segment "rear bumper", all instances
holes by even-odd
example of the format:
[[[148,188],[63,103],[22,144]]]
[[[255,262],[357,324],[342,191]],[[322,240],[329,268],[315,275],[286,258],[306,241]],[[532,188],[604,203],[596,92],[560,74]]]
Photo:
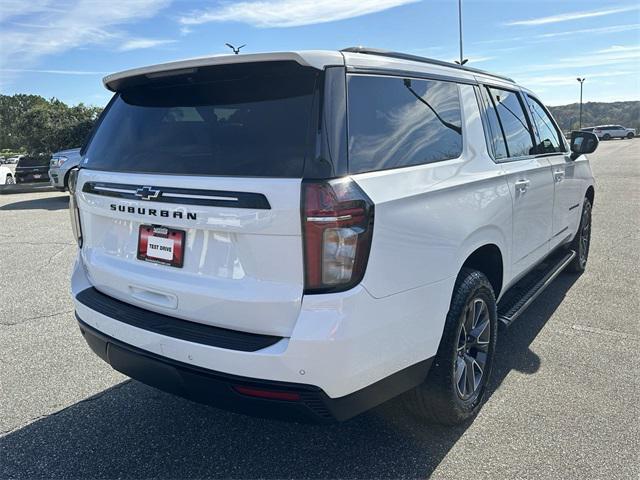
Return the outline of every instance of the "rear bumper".
[[[104,334],[84,323],[76,314],[80,330],[91,349],[102,359],[120,372],[155,388],[198,402],[249,415],[293,421],[320,423],[346,420],[385,401],[392,396],[405,391],[423,381],[429,369],[432,358],[424,361],[362,390],[338,399],[331,399],[319,388],[311,385],[269,381],[237,376],[196,367],[148,352],[126,344]],[[238,386],[274,392],[285,392],[296,396],[296,400],[277,400],[252,397],[237,392]]]
[[[215,327],[203,328],[183,328],[188,321],[170,322],[166,317],[175,315],[174,310],[156,308],[152,315],[142,315],[129,305],[105,295],[114,305],[102,306],[88,301],[81,292],[101,287],[92,283],[83,265],[82,255],[78,255],[72,278],[72,291],[77,315],[81,322],[103,339],[103,343],[111,343],[171,365],[180,365],[184,369],[210,374],[216,378],[230,376],[252,383],[268,385],[275,384],[315,392],[332,419],[343,420],[375,406],[421,383],[426,377],[431,361],[438,348],[448,304],[443,291],[448,288],[448,284],[435,284],[375,300],[361,285],[345,293],[304,296],[295,327],[290,337],[282,337],[267,345],[252,349],[237,335],[221,337]],[[147,375],[109,360],[106,346],[101,355],[115,368],[146,383],[155,384]],[[194,387],[198,394],[182,390],[176,393],[208,403],[219,403]],[[180,386],[184,382],[179,375],[166,375]],[[161,384],[159,388],[175,392],[175,388]],[[237,392],[231,392],[231,398],[237,397]],[[142,321],[159,322],[151,325]]]
[[[42,173],[22,172],[16,171],[14,176],[16,183],[44,183],[50,181],[48,173]]]

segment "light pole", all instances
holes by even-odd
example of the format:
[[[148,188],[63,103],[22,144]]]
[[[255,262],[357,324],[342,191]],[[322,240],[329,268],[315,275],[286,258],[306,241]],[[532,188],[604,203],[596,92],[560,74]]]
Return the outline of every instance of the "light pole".
[[[582,120],[583,100],[583,82],[587,79],[584,77],[582,78],[578,77],[577,80],[580,84],[580,103],[579,124],[579,129],[583,128],[582,127]]]
[[[463,58],[463,39],[462,16],[462,0],[458,0],[459,27],[459,55],[460,55],[459,59],[454,62],[462,66],[469,60]]]

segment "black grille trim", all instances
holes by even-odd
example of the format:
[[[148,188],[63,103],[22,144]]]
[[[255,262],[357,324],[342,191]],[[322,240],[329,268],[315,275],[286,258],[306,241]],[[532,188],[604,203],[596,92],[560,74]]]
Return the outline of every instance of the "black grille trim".
[[[284,337],[266,335],[237,331],[188,321],[149,311],[126,303],[106,295],[91,287],[82,291],[77,295],[76,299],[85,306],[106,316],[135,327],[170,337],[201,344],[238,351],[253,352],[266,348],[280,341]]]
[[[195,205],[266,210],[272,209],[265,195],[258,193],[179,188],[171,187],[160,187],[145,185],[138,185],[98,182],[86,182],[81,190],[85,193],[123,199],[186,205]],[[156,190],[160,192],[156,198],[143,198],[134,192],[145,187],[150,190]]]

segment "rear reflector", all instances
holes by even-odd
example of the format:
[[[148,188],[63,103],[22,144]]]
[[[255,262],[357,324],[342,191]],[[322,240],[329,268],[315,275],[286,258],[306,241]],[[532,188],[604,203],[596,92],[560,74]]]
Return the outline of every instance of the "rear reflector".
[[[277,400],[292,401],[300,401],[300,393],[274,390],[267,390],[250,387],[235,385],[232,389],[243,395],[260,398]]]

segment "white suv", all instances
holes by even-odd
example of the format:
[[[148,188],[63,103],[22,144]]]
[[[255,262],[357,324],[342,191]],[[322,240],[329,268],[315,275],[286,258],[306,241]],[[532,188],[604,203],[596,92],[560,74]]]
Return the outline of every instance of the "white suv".
[[[593,127],[593,133],[600,139],[605,140],[609,140],[614,138],[627,139],[633,139],[636,133],[635,129],[630,128],[626,128],[622,126],[618,125],[604,125],[600,126]]]
[[[105,87],[115,92],[70,179],[72,223],[80,246],[71,282],[79,326],[90,347],[112,367],[142,382],[195,400],[239,411],[290,419],[344,420],[406,391],[407,403],[426,417],[449,425],[472,417],[481,406],[495,350],[499,321],[509,325],[565,266],[582,272],[588,257],[594,186],[589,164],[583,153],[591,153],[599,143],[592,133],[575,132],[570,149],[548,111],[534,95],[506,78],[421,57],[361,48],[342,50],[218,56],[140,68],[105,77]]]

